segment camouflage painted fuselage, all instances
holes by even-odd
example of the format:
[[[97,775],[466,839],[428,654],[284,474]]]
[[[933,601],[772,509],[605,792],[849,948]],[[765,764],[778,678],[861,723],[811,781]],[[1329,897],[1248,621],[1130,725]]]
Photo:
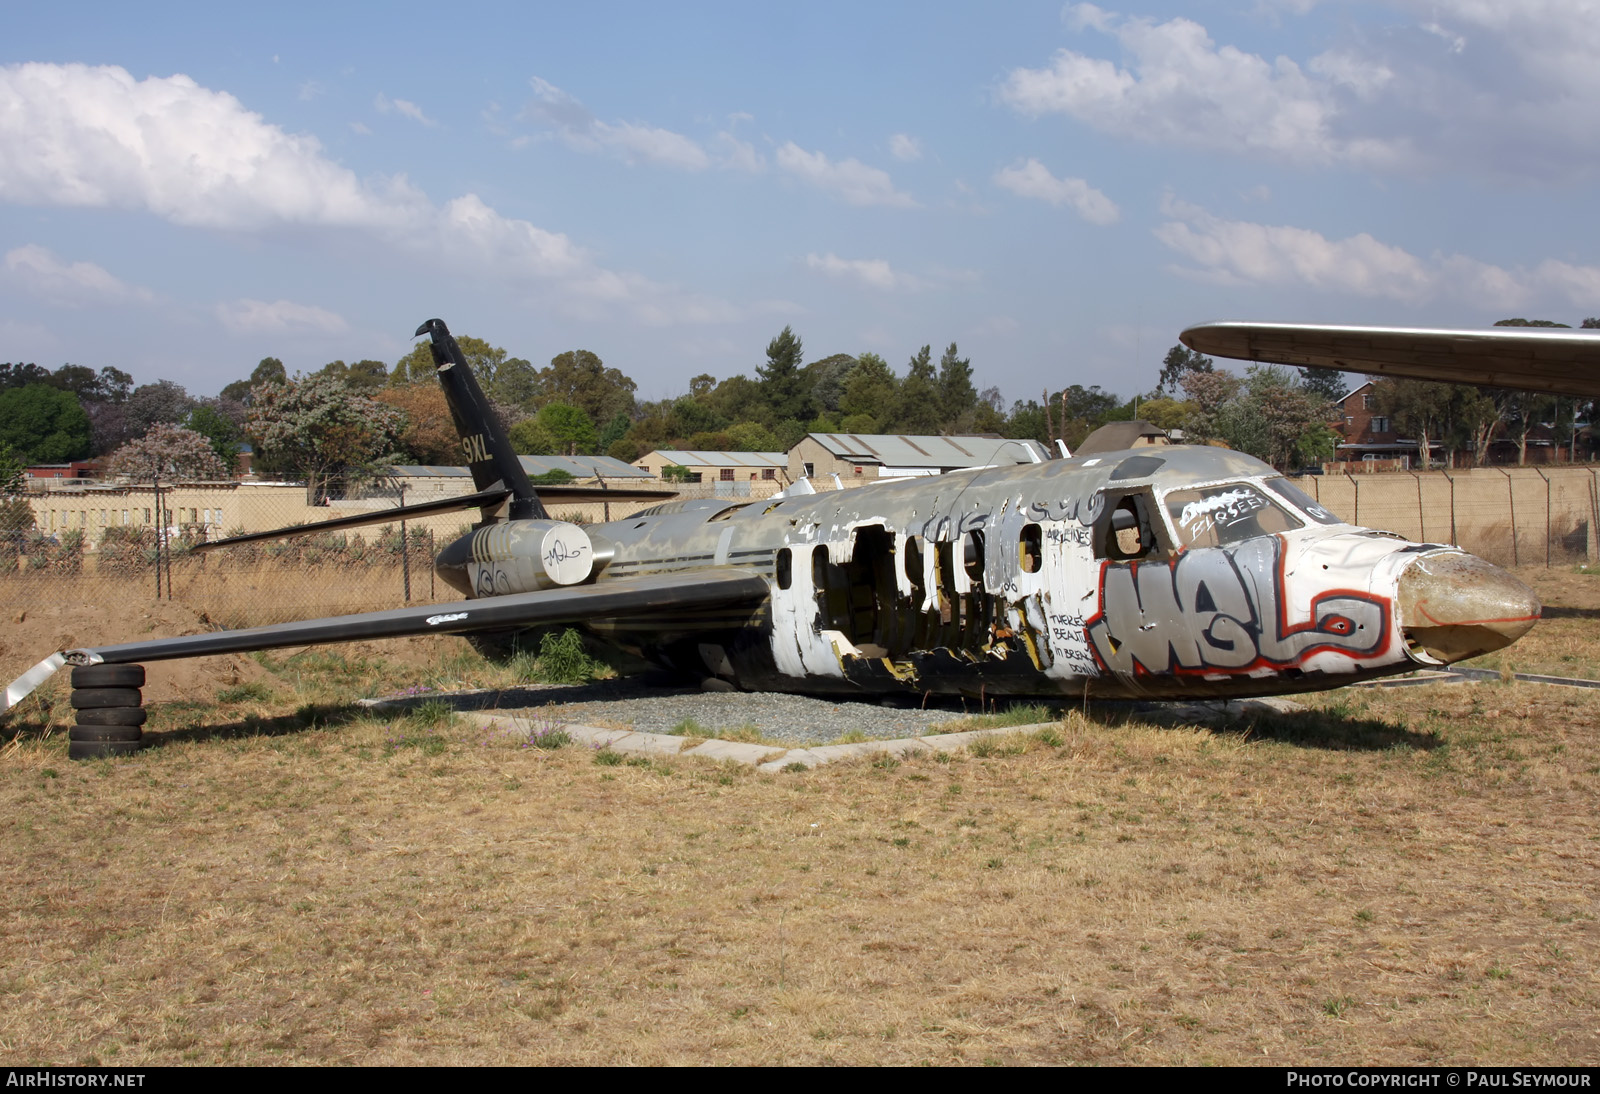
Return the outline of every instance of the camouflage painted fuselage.
[[[671,503],[623,520],[588,527],[582,547],[535,521],[522,536],[515,521],[476,531],[440,556],[439,576],[472,596],[537,589],[538,556],[589,554],[586,580],[600,584],[626,577],[731,568],[761,575],[771,592],[760,606],[590,621],[590,632],[658,663],[747,689],[824,693],[895,692],[1000,696],[1219,697],[1313,690],[1443,663],[1509,643],[1537,618],[1538,603],[1516,579],[1460,551],[1344,524],[1305,498],[1287,497],[1277,472],[1253,458],[1222,449],[1172,445],[747,503],[719,500]],[[1143,521],[1142,544],[1118,546],[1118,512],[1123,528]],[[1277,530],[1249,533],[1271,508]],[[1473,586],[1476,601],[1455,607],[1458,587]]]

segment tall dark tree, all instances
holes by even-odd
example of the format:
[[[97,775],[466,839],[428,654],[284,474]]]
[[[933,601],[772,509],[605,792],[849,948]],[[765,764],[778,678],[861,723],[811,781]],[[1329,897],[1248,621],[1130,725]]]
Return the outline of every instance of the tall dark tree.
[[[857,359],[847,354],[833,354],[805,366],[804,371],[817,412],[823,414],[830,414],[839,410],[843,399],[846,379],[857,363]]]
[[[1211,359],[1180,344],[1172,347],[1165,356],[1159,378],[1158,393],[1171,394],[1181,391],[1183,378],[1186,374],[1212,372],[1215,364]]]
[[[898,407],[892,427],[899,432],[915,435],[933,435],[939,432],[942,410],[940,392],[936,371],[931,359],[931,345],[925,345],[909,360],[907,373],[900,385]]]
[[[970,427],[974,409],[977,403],[977,394],[972,381],[972,371],[970,359],[960,357],[957,344],[952,342],[942,354],[938,372],[941,424],[942,428],[956,432]]]
[[[538,370],[536,377],[537,398],[540,403],[561,403],[583,409],[593,422],[609,422],[619,414],[633,415],[637,383],[616,367],[607,367],[599,356],[588,350],[565,351],[553,357],[546,368]]]
[[[1312,366],[1298,369],[1302,389],[1311,397],[1324,404],[1331,404],[1342,398],[1353,386],[1345,373],[1332,369]]]
[[[770,341],[766,351],[767,363],[757,369],[764,398],[775,418],[781,422],[785,420],[806,421],[814,417],[814,408],[806,379],[801,370],[803,347],[801,338],[787,325],[781,333]]]

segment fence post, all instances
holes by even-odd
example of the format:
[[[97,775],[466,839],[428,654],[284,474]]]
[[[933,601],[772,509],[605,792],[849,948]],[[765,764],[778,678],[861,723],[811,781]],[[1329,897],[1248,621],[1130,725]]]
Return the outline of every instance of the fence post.
[[[1351,523],[1359,526],[1359,487],[1357,482],[1347,470],[1344,473],[1347,479],[1351,482],[1353,493],[1353,510]]]
[[[1546,526],[1545,545],[1545,567],[1549,568],[1550,562],[1551,516],[1551,481],[1536,465],[1535,470],[1545,482],[1546,488],[1546,505],[1545,522]]]
[[[1416,471],[1409,471],[1416,482],[1416,486],[1418,506],[1419,536],[1419,541],[1426,542],[1425,519],[1420,477]]]
[[[411,587],[409,569],[409,558],[410,548],[406,520],[402,517],[400,524],[400,531],[401,537],[404,599],[409,604],[411,597]],[[404,508],[405,502],[404,497],[406,488],[406,484],[402,481],[399,485],[399,492],[400,506]]]
[[[1514,566],[1520,566],[1520,559],[1518,550],[1513,481],[1509,473],[1504,467],[1497,468],[1506,477],[1508,484],[1508,498],[1510,517],[1511,544],[1513,549],[1513,560]]]
[[[1453,478],[1446,469],[1443,473],[1450,487],[1451,540],[1452,545],[1459,546],[1459,538],[1457,532],[1455,493]]]
[[[156,542],[155,574],[156,578],[156,600],[161,600],[162,570],[162,561],[164,534],[164,524],[159,476],[153,476],[152,482],[154,498],[154,507]],[[170,599],[170,577],[168,584]]]

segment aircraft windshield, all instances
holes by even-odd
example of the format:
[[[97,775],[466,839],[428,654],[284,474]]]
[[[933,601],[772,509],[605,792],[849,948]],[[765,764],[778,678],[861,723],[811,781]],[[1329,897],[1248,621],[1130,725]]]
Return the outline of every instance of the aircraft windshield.
[[[1244,482],[1203,488],[1172,491],[1165,496],[1165,503],[1179,540],[1185,547],[1211,547],[1235,543],[1257,536],[1285,531],[1302,526],[1301,522],[1255,487]]]
[[[1307,515],[1313,520],[1321,524],[1332,525],[1344,523],[1341,519],[1322,506],[1318,501],[1285,478],[1277,477],[1265,480],[1265,485],[1284,499],[1289,502],[1291,506]]]

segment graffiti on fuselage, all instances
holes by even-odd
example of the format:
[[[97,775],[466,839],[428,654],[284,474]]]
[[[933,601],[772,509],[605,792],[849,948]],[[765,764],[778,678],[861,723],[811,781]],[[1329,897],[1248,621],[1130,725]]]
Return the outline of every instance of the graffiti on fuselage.
[[[1225,527],[1244,519],[1257,511],[1267,508],[1269,502],[1254,490],[1241,487],[1190,502],[1184,506],[1178,519],[1178,524],[1186,543],[1198,539],[1215,527]]]
[[[1296,667],[1318,653],[1333,652],[1354,659],[1382,654],[1388,649],[1391,607],[1388,599],[1358,590],[1331,589],[1311,599],[1311,620],[1288,624],[1281,537],[1258,537],[1234,546],[1189,549],[1170,562],[1104,563],[1101,569],[1100,610],[1084,626],[1095,655],[1105,669],[1125,674],[1243,673]]]
[[[1029,519],[1036,522],[1051,521],[1072,521],[1086,526],[1095,524],[1103,512],[1106,501],[1104,492],[1098,490],[1085,495],[1057,500],[1036,500],[1028,504],[1025,511]]]

